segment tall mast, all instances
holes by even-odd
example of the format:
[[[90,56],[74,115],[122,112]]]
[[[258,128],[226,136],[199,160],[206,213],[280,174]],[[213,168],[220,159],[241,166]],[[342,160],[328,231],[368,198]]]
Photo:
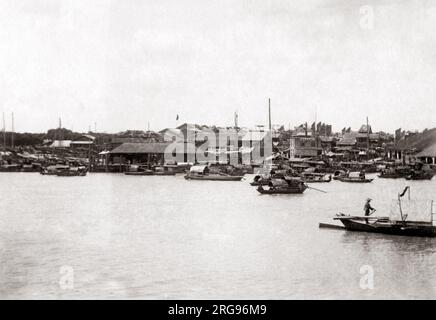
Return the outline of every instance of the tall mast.
[[[272,127],[271,122],[271,100],[270,98],[268,99],[269,103],[269,129],[271,132]]]
[[[14,114],[12,111],[12,122],[11,137],[11,147],[14,148]]]
[[[367,131],[367,156],[369,156],[370,142],[369,124],[368,117],[366,117]]]
[[[5,120],[5,115],[3,111],[3,148],[5,152],[6,148],[6,135]]]

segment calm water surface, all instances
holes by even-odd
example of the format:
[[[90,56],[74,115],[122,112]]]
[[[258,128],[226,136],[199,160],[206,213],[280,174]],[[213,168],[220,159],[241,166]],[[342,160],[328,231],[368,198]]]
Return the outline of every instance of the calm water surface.
[[[377,179],[369,184],[348,184],[337,181],[312,186],[326,190],[326,194],[309,189],[302,195],[261,195],[248,184],[252,176],[241,182],[186,181],[183,177],[127,176],[116,174],[90,174],[86,177],[58,177],[27,173],[1,173],[0,181],[0,298],[37,299],[96,298],[147,299],[306,299],[415,298],[436,299],[436,239],[403,237],[349,232],[338,230],[318,229],[318,222],[330,222],[329,218],[338,212],[361,214],[366,197],[374,198],[372,204],[380,215],[388,215],[391,200],[406,185],[412,185],[412,196],[424,199],[436,199],[436,180],[409,182],[405,180]],[[360,269],[365,264],[374,268],[374,290],[360,289]],[[62,265],[74,271],[74,289],[61,289]]]

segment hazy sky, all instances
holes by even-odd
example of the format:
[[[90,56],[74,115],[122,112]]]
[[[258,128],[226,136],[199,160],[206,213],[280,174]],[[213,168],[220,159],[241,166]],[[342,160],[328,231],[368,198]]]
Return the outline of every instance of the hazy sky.
[[[263,0],[0,0],[0,112],[4,110],[10,128],[10,112],[14,112],[17,131],[41,132],[57,126],[58,118],[62,118],[63,126],[78,131],[85,131],[96,122],[98,131],[114,132],[129,129],[146,129],[148,121],[154,130],[175,126],[177,113],[181,122],[194,122],[203,124],[232,125],[234,112],[238,111],[240,125],[267,124],[268,96],[272,99],[272,123],[295,126],[303,122],[323,121],[332,124],[335,131],[347,125],[355,129],[365,122],[367,114],[374,130],[419,129],[436,126],[436,5],[434,1]]]

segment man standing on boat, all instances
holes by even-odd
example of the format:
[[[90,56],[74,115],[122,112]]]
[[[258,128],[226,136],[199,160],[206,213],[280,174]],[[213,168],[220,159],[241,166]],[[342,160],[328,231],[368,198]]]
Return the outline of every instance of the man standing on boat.
[[[371,207],[370,203],[372,199],[368,198],[366,201],[364,208],[365,216],[369,216],[376,211],[375,209]],[[367,225],[368,223],[368,219],[365,219],[366,223]]]

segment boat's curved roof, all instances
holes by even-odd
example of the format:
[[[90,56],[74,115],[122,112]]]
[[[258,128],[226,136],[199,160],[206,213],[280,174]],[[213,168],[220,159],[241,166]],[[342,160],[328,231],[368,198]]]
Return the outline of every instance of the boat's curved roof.
[[[208,166],[206,165],[195,165],[190,168],[190,172],[193,173],[203,173],[201,174],[208,172]]]

